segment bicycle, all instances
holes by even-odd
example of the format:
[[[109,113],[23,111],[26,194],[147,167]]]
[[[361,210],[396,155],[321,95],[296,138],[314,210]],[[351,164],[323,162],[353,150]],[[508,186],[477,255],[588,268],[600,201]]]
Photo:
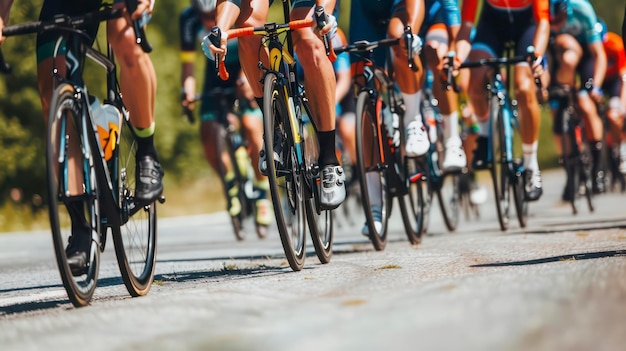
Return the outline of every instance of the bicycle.
[[[488,99],[490,103],[489,113],[488,149],[486,166],[490,171],[493,183],[496,207],[500,228],[503,232],[508,229],[511,197],[512,192],[519,225],[523,228],[527,226],[528,204],[524,197],[524,190],[525,184],[523,176],[524,168],[519,158],[513,158],[517,155],[514,146],[514,132],[519,129],[519,123],[517,105],[517,101],[510,98],[507,85],[512,82],[509,78],[506,82],[503,77],[502,67],[506,67],[506,77],[513,77],[511,70],[512,65],[523,62],[533,62],[535,58],[534,48],[529,46],[527,55],[519,56],[510,56],[511,50],[507,50],[505,57],[483,59],[473,62],[466,62],[460,65],[460,69],[465,69],[486,66],[493,68],[494,72],[490,77],[490,81],[486,86],[488,93]],[[458,92],[458,87],[452,76],[452,70],[447,71],[447,85]],[[540,81],[536,78],[535,83],[540,86]]]
[[[201,100],[205,96],[210,98],[219,105],[216,119],[220,126],[217,147],[217,154],[222,156],[218,158],[219,162],[219,173],[226,199],[229,200],[228,185],[225,180],[226,170],[225,157],[233,172],[234,176],[232,185],[238,189],[237,197],[241,205],[241,210],[239,214],[230,217],[235,236],[238,241],[244,240],[246,235],[244,222],[249,219],[254,218],[256,211],[255,201],[259,198],[259,192],[254,190],[254,172],[247,151],[247,144],[245,139],[244,132],[241,128],[237,129],[235,125],[229,120],[229,114],[233,114],[238,107],[238,101],[234,99],[236,93],[234,88],[221,88],[217,87],[204,94],[197,94],[192,102]],[[268,234],[268,226],[255,223],[255,230],[259,238],[265,238]],[[188,107],[184,107],[183,112],[191,124],[195,121],[194,113]],[[235,105],[229,106],[229,101],[235,101]]]
[[[259,35],[263,37],[269,49],[271,67],[265,67],[260,61],[258,66],[263,72],[264,153],[268,155],[267,170],[276,221],[285,255],[292,270],[299,271],[303,268],[306,252],[306,223],[308,225],[315,251],[321,263],[329,263],[332,254],[333,232],[332,210],[321,210],[320,170],[317,161],[319,150],[316,127],[311,117],[311,123],[305,123],[306,116],[312,116],[304,88],[298,79],[290,33],[293,30],[312,27],[314,20],[309,19],[293,21],[281,24],[267,23],[261,27],[249,27],[228,30],[228,38],[233,38],[251,35]],[[216,56],[215,61],[221,78],[225,79],[229,76],[225,67]],[[209,35],[214,45],[218,46],[221,34],[216,26]],[[283,6],[285,22],[289,17],[289,0],[283,0]],[[318,19],[323,17],[323,7],[318,7],[315,12]],[[278,36],[286,33],[286,46]],[[324,40],[328,55],[333,53],[329,49],[328,40]]]
[[[425,215],[424,219],[423,232],[427,231],[430,219],[430,211],[435,193],[436,194],[444,222],[449,231],[455,231],[458,225],[461,202],[461,177],[463,173],[467,173],[467,168],[458,171],[446,172],[443,168],[443,162],[445,154],[443,117],[438,108],[438,101],[433,94],[432,85],[434,77],[432,71],[428,69],[425,73],[426,77],[424,86],[422,90],[423,97],[421,103],[422,115],[425,121],[424,125],[429,125],[429,135],[431,146],[428,152],[421,159],[420,165],[426,177],[426,185],[424,208]],[[435,128],[433,132],[430,128]]]
[[[586,141],[583,122],[577,112],[576,105],[577,98],[575,90],[568,86],[553,86],[548,88],[550,100],[556,103],[556,117],[554,123],[559,125],[562,133],[561,142],[562,155],[561,160],[567,177],[564,200],[571,203],[573,214],[577,214],[579,206],[577,202],[582,194],[586,200],[590,212],[594,212],[592,184],[592,158],[588,143]]]
[[[386,69],[376,66],[371,57],[372,51],[377,48],[386,48],[399,44],[400,38],[391,38],[372,42],[360,41],[335,49],[335,53],[348,52],[358,56],[358,62],[352,66],[355,80],[356,102],[356,124],[357,172],[361,190],[361,199],[370,239],[375,249],[379,251],[384,250],[387,242],[387,227],[392,208],[392,199],[398,197],[405,232],[411,244],[420,244],[425,216],[425,203],[422,184],[426,181],[426,177],[419,167],[417,158],[406,158],[404,148],[404,134],[400,129],[404,112],[404,104],[393,80],[393,73],[390,67]],[[375,216],[371,200],[373,195],[381,198],[380,218],[382,225],[379,229],[375,225]],[[370,194],[367,183],[380,182],[380,194]],[[411,43],[407,43],[407,48],[412,48]],[[405,31],[411,32],[408,26]],[[409,41],[411,36],[405,36]]]
[[[90,46],[91,38],[82,30],[85,24],[119,18],[122,14],[121,10],[107,7],[101,10],[74,17],[60,16],[49,22],[38,21],[4,27],[3,35],[12,36],[43,32],[52,30],[63,32],[58,41],[67,40],[69,50],[77,57],[87,57],[105,69],[107,84],[107,98],[104,103],[115,108],[126,128],[119,127],[115,147],[110,158],[106,160],[90,105],[90,96],[82,77],[85,60],[79,60],[74,63],[76,69],[68,69],[68,77],[60,77],[55,66],[52,73],[58,85],[53,93],[48,118],[48,137],[46,143],[46,160],[50,224],[57,263],[64,287],[70,300],[75,307],[85,306],[90,302],[96,287],[99,270],[100,254],[105,248],[107,231],[111,229],[118,264],[124,284],[132,297],[146,295],[152,284],[156,259],[156,203],[142,204],[135,201],[134,197],[136,136],[130,123],[129,114],[122,101],[116,75],[116,67],[111,46],[107,45],[106,55]],[[92,234],[87,266],[84,272],[72,272],[68,263],[66,252],[71,235],[69,209],[66,205],[76,200],[74,210],[84,214],[88,228]],[[70,164],[75,160],[80,164],[83,194],[70,195]],[[144,50],[151,49],[141,28],[135,23],[136,35]],[[128,1],[127,8],[132,12],[136,5]],[[56,45],[53,58],[58,57],[60,45]],[[3,61],[0,67],[9,68]],[[162,197],[158,200],[162,203],[166,200]]]

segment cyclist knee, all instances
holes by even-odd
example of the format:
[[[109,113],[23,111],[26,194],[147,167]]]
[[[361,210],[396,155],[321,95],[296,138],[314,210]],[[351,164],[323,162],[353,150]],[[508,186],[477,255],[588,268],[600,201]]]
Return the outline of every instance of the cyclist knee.
[[[305,38],[300,38],[296,47],[296,51],[298,58],[301,63],[303,67],[308,67],[313,66],[318,67],[323,60],[328,60],[325,55],[324,47],[322,41],[315,37],[309,37]]]
[[[121,65],[128,67],[132,67],[137,65],[140,57],[145,54],[142,50],[140,46],[136,44],[136,37],[131,27],[125,27],[123,30],[118,27],[109,27],[108,33],[109,41]]]

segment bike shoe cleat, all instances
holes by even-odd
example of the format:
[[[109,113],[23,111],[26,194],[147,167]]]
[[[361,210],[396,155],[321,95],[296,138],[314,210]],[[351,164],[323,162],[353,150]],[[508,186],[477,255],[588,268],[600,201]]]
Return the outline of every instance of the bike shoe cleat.
[[[472,168],[476,170],[485,169],[487,168],[488,139],[486,136],[479,136],[476,140],[476,147],[473,152]]]
[[[529,201],[536,201],[541,197],[542,193],[542,178],[539,170],[530,170],[528,169],[524,171],[524,187],[525,193],[524,200]]]
[[[423,155],[427,153],[430,148],[430,143],[427,131],[422,124],[421,126],[418,121],[410,122],[405,131],[406,139],[405,149],[406,151],[406,156],[411,157],[418,157]]]
[[[381,205],[372,205],[371,208],[372,215],[374,222],[374,226],[378,234],[379,233],[380,233],[382,229],[382,209]],[[369,235],[370,237],[369,228],[366,222],[361,231],[362,235],[369,237]]]
[[[323,210],[332,210],[338,207],[344,201],[346,196],[345,180],[345,176],[342,166],[327,165],[322,168],[321,181],[321,194],[320,205]]]
[[[146,155],[137,160],[136,179],[136,189],[135,198],[139,203],[148,204],[158,199],[161,195],[163,191],[163,187],[162,180],[164,173],[160,163],[156,161],[154,157],[150,155]]]

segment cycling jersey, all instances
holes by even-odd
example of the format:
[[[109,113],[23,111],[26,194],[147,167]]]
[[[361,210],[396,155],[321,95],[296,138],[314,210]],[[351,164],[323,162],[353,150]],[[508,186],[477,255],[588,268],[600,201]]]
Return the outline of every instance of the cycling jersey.
[[[493,57],[500,57],[503,53],[507,42],[515,42],[515,55],[525,55],[527,47],[533,44],[536,25],[541,20],[549,21],[549,0],[486,0],[482,6],[472,49],[486,51]],[[463,22],[475,22],[478,5],[478,0],[468,0],[463,2],[461,17]]]
[[[308,7],[309,8],[313,7],[317,4],[315,0],[295,0],[291,2],[291,7],[294,8]],[[241,7],[241,0],[227,0],[227,1],[232,3],[239,7]],[[269,6],[271,6],[274,0],[270,0],[269,2]]]
[[[599,32],[595,28],[596,23],[598,22],[596,14],[591,4],[586,0],[569,0],[569,5],[566,23],[555,34],[570,34],[584,47],[589,44],[601,42],[602,39]]]
[[[97,11],[102,4],[102,0],[44,0],[39,17],[39,21],[50,21],[57,15],[63,14],[70,16],[78,16],[90,12]],[[36,54],[38,63],[53,56],[55,43],[61,33],[57,31],[47,31],[42,34],[37,34]],[[95,39],[99,25],[96,21],[85,28],[85,33],[93,39]],[[67,51],[66,45],[61,45],[58,52],[59,55],[65,55]],[[120,3],[125,0],[115,0],[114,3]]]
[[[535,23],[537,23],[541,20],[549,20],[549,2],[545,0],[485,0],[483,3],[483,8],[486,6],[495,10],[496,16],[497,17],[505,16],[513,22],[512,18],[518,14],[526,11],[531,10],[534,18]],[[480,0],[464,0],[462,8],[461,17],[463,22],[469,22],[474,23],[476,18]],[[484,12],[480,19],[482,20],[496,19],[491,17],[485,19]]]
[[[214,88],[232,89],[233,93],[228,96],[224,97],[227,101],[227,106],[233,106],[236,98],[235,92],[237,81],[241,67],[238,52],[237,39],[228,40],[227,48],[228,52],[224,61],[226,69],[230,72],[229,79],[225,81],[217,77],[214,62],[208,59],[206,61],[204,80],[202,89],[203,93],[201,100],[200,117],[201,121],[208,121],[215,120],[221,111],[219,111],[220,104],[215,102],[213,98],[207,94]],[[181,51],[181,61],[184,63],[191,63],[195,62],[195,54],[198,42],[208,33],[202,22],[201,13],[194,6],[189,6],[183,10],[179,18],[180,39]],[[250,112],[248,109],[243,109],[239,115]],[[249,106],[246,104],[242,104],[242,107]]]
[[[626,74],[626,56],[622,39],[618,34],[611,32],[607,32],[607,40],[603,44],[607,57],[607,66],[606,75],[605,75],[607,79],[611,77],[620,76],[620,77]]]

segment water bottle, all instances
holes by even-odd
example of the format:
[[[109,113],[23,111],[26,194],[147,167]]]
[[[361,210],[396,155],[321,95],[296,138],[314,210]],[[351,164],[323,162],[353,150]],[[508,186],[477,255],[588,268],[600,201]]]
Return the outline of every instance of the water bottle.
[[[90,104],[91,114],[96,125],[100,141],[104,156],[107,161],[111,159],[114,151],[119,143],[120,127],[122,120],[121,114],[115,106],[108,104],[100,104],[99,98],[94,97],[94,101]]]

